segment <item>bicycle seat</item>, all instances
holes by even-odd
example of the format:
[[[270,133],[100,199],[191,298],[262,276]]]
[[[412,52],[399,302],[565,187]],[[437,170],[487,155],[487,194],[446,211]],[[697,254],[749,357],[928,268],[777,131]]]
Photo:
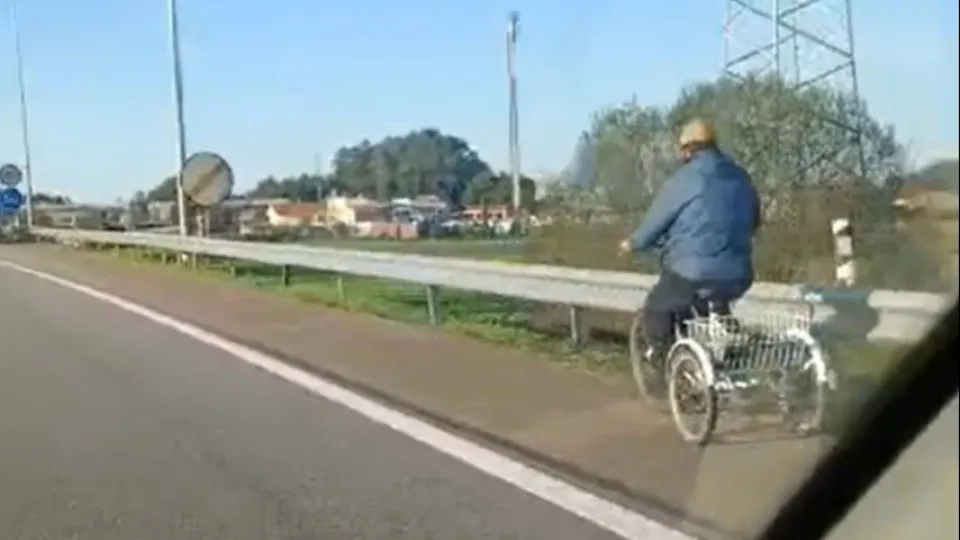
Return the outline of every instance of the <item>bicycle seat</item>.
[[[729,298],[710,289],[703,288],[695,291],[696,300],[695,301],[698,311],[701,307],[705,307],[724,312],[728,311],[730,304]]]

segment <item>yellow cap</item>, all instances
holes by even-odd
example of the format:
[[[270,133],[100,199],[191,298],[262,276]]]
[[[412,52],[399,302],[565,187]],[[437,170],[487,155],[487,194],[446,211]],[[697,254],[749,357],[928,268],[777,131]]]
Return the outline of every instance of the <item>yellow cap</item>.
[[[692,144],[716,144],[716,135],[713,127],[708,123],[701,119],[693,119],[683,126],[679,139],[680,146],[686,146]]]

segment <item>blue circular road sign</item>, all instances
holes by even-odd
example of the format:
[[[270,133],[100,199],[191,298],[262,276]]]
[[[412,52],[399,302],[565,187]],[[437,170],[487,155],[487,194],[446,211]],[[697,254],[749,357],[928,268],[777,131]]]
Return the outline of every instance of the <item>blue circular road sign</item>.
[[[18,189],[11,187],[0,189],[0,210],[9,211],[17,211],[25,202],[23,194]]]

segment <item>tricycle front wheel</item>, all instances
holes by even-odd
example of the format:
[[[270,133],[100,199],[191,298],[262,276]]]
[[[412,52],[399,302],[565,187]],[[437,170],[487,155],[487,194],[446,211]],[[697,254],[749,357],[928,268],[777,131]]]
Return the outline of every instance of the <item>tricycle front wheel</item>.
[[[679,343],[672,349],[666,362],[669,367],[668,386],[668,396],[670,407],[678,432],[685,441],[703,446],[708,443],[715,431],[718,415],[718,405],[716,391],[708,379],[706,364],[711,359],[701,358],[702,354],[689,345]]]

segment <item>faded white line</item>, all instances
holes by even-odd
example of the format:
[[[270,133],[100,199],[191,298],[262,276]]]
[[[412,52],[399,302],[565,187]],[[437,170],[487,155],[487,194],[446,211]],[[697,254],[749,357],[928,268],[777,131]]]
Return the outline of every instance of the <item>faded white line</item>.
[[[276,358],[117,296],[50,274],[1,260],[0,265],[89,296],[173,330],[224,352],[307,390],[332,402],[339,404],[483,472],[553,504],[597,526],[628,540],[693,540],[689,536],[631,510],[441,429],[412,416],[381,404],[316,375],[291,366]]]

